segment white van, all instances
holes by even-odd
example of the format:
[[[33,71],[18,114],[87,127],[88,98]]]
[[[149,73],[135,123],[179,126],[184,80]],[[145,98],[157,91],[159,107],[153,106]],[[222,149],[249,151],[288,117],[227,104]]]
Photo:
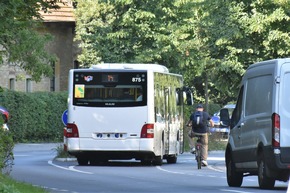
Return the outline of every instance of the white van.
[[[287,181],[289,177],[290,165],[290,58],[278,59],[261,62],[249,66],[242,80],[241,86],[237,102],[230,121],[227,109],[222,109],[220,113],[221,121],[225,124],[230,124],[230,133],[225,155],[227,171],[227,181],[229,186],[240,187],[244,176],[257,175],[260,188],[265,189],[272,189],[275,184],[275,180]]]

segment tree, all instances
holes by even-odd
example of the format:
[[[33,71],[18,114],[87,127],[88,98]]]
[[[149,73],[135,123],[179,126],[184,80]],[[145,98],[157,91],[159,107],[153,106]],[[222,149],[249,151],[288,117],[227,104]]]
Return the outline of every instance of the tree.
[[[183,17],[179,18],[183,14],[182,7],[190,6],[190,1],[183,4],[178,1],[166,0],[149,0],[145,1],[131,0],[117,0],[113,1],[101,0],[96,1],[92,0],[78,0],[78,4],[76,13],[77,25],[76,31],[77,35],[76,39],[80,41],[83,52],[78,59],[86,66],[103,61],[106,62],[125,62],[160,63],[169,66],[178,65],[178,56],[180,53],[178,46],[178,38],[174,32],[178,27],[178,23],[181,23]]]
[[[85,66],[89,66],[96,63],[102,62],[125,62],[148,63],[157,63],[165,65],[173,72],[183,74],[187,83],[191,85],[195,85],[195,77],[202,76],[204,69],[204,57],[209,57],[199,49],[200,39],[196,39],[197,32],[195,32],[197,25],[196,21],[200,11],[199,9],[202,4],[199,1],[161,0],[140,1],[136,0],[119,0],[111,1],[101,0],[97,1],[83,0],[78,0],[78,4],[76,12],[77,25],[76,30],[77,35],[76,40],[81,41],[80,46],[83,52],[79,57],[80,62]],[[197,98],[202,95],[203,92],[198,92]]]
[[[219,92],[223,92],[225,96],[230,96],[233,98],[237,93],[238,86],[242,76],[248,66],[253,63],[264,60],[289,56],[290,37],[289,30],[290,2],[285,0],[261,1],[251,1],[227,0],[223,1],[217,0],[205,0],[203,4],[199,7],[199,15],[195,19],[195,34],[196,39],[199,43],[195,50],[201,57],[206,59],[208,74],[211,74],[212,81],[215,80],[215,87]]]
[[[0,64],[6,62],[10,65],[18,66],[30,73],[35,81],[39,81],[42,75],[48,76],[52,74],[52,69],[50,64],[55,60],[54,57],[45,50],[45,45],[53,38],[49,35],[36,32],[41,26],[41,17],[39,13],[41,9],[46,11],[49,9],[57,8],[56,1],[58,0],[32,0],[28,1],[22,0],[5,0],[0,2],[0,51]]]
[[[234,100],[238,91],[238,86],[242,76],[248,66],[253,63],[263,60],[280,57],[287,57],[290,51],[289,20],[290,1],[284,0],[261,1],[241,0],[152,0],[141,1],[137,0],[78,0],[78,6],[76,14],[77,18],[77,38],[83,51],[79,59],[85,67],[100,62],[125,62],[158,63],[166,65],[173,72],[184,74],[186,84],[195,86],[196,98],[200,102],[205,102],[204,98],[207,92],[210,101],[221,103],[229,102]],[[206,92],[204,82],[209,82]]]

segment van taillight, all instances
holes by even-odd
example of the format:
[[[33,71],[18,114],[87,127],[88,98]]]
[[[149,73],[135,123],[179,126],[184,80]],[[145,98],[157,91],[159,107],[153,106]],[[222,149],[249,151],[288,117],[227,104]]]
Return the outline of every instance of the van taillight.
[[[144,124],[141,131],[141,138],[154,138],[154,124]]]
[[[272,116],[272,145],[275,149],[276,148],[280,147],[280,116],[278,114],[274,113]]]
[[[77,126],[74,124],[72,124],[68,123],[66,128],[64,128],[64,136],[68,138],[78,138],[79,136],[79,134]]]

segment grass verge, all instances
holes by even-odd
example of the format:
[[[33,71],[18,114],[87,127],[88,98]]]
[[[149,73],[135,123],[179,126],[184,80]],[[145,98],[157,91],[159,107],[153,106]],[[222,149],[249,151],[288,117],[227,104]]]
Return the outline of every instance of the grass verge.
[[[0,174],[0,193],[37,193],[49,193],[45,189],[38,187],[33,186],[33,185],[21,182],[19,182],[15,180],[8,176]]]

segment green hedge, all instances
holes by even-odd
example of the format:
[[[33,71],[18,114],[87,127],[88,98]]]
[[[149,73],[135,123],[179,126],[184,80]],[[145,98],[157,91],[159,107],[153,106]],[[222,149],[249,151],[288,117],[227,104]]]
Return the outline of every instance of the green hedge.
[[[6,90],[2,91],[4,92],[0,92],[0,106],[3,106],[7,108],[10,114],[10,118],[8,123],[10,131],[13,135],[14,141],[15,143],[22,142],[61,142],[63,139],[63,128],[64,126],[61,119],[62,114],[67,108],[67,92],[40,92],[28,93]],[[194,111],[196,104],[192,106],[185,106],[184,119],[185,123],[187,121],[192,111]],[[219,110],[221,106],[217,104],[209,104],[209,112],[211,115]]]
[[[10,118],[8,123],[10,131],[13,135],[14,141],[15,143],[20,142],[58,142],[63,140],[63,125],[61,117],[63,112],[67,109],[67,92],[42,92],[28,93],[5,90],[4,92],[0,92],[0,105],[6,107],[10,114]]]

